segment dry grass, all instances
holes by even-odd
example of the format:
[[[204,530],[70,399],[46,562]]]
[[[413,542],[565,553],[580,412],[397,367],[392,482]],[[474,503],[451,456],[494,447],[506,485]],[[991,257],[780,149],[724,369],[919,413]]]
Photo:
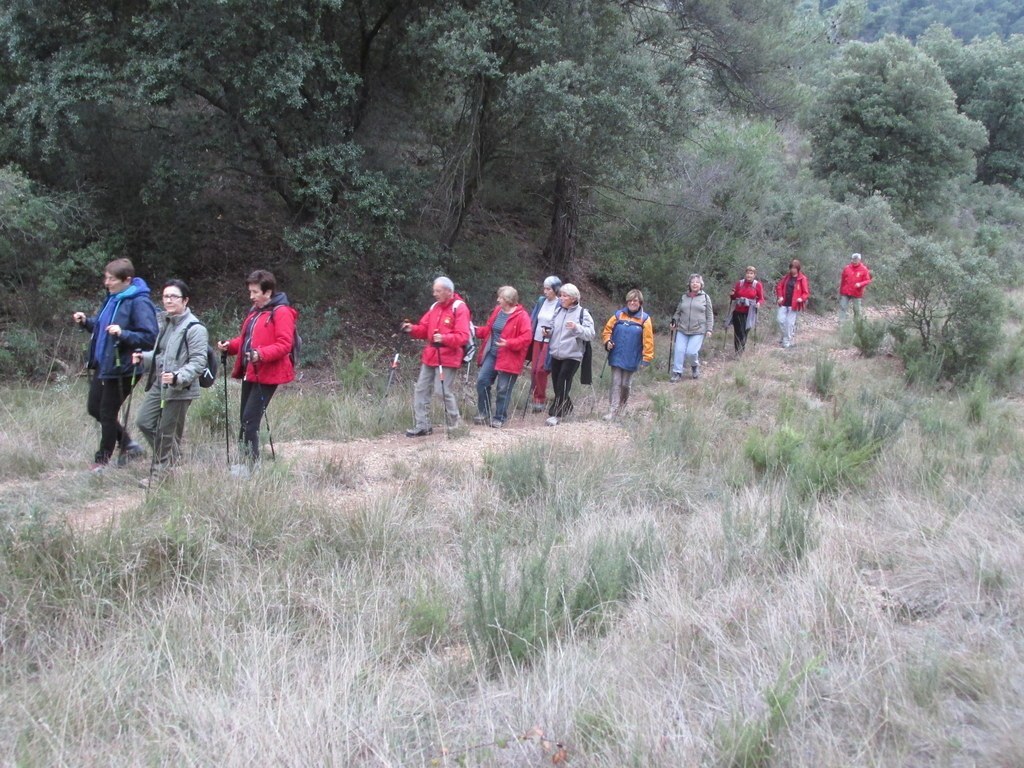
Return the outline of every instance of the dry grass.
[[[245,483],[229,480],[212,404],[189,424],[190,463],[174,482],[146,495],[133,484],[147,468],[131,467],[97,481],[82,471],[96,436],[82,425],[84,388],[3,392],[0,430],[0,764],[279,764],[504,766],[550,764],[563,744],[572,766],[1020,765],[1024,759],[1024,501],[1020,404],[985,393],[907,393],[886,357],[864,360],[845,354],[830,326],[807,326],[792,351],[759,344],[739,364],[719,355],[700,382],[650,383],[620,427],[585,418],[551,430],[533,415],[505,430],[473,429],[414,442],[393,435],[407,417],[406,391],[375,405],[362,396],[283,390],[271,407],[279,460]],[[509,595],[530,595],[535,636],[511,658],[471,639],[489,620],[472,606],[474,562],[499,541],[494,568]],[[899,411],[902,421],[856,464],[857,477],[806,489],[809,468],[820,470],[822,445],[842,456],[849,446],[828,440],[854,406],[864,412]],[[784,427],[802,439],[786,464],[761,472],[744,452],[752,434],[769,441]],[[838,373],[827,403],[806,385],[818,355],[829,355]]]

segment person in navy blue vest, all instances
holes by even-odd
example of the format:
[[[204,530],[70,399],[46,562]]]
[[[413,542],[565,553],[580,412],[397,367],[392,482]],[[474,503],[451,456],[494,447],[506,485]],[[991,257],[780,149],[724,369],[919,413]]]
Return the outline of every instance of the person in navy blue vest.
[[[134,350],[148,351],[154,347],[158,331],[155,308],[150,297],[150,288],[143,279],[136,277],[133,263],[125,257],[107,263],[103,280],[107,295],[98,313],[91,317],[79,311],[72,314],[73,321],[91,334],[88,356],[88,367],[94,371],[87,401],[87,413],[101,424],[101,438],[90,471],[100,473],[106,468],[116,447],[120,446],[122,460],[143,455],[143,448],[128,435],[127,426],[118,422],[119,410],[136,382],[138,370],[132,359]]]
[[[625,407],[630,393],[632,376],[640,367],[650,365],[654,356],[654,333],[652,319],[643,309],[643,296],[640,290],[632,289],[626,295],[626,304],[609,318],[602,332],[602,339],[608,355],[608,364],[612,372],[612,381],[610,393],[610,409],[603,419],[613,421]]]

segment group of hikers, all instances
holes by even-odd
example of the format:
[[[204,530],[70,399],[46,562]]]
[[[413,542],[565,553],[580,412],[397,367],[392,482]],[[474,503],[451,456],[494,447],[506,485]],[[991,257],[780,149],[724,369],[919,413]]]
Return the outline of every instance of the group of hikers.
[[[578,370],[582,384],[592,384],[592,344],[599,334],[592,315],[581,303],[580,288],[553,275],[544,279],[541,293],[530,312],[521,304],[515,287],[505,285],[496,290],[496,305],[483,325],[473,326],[470,309],[447,276],[433,280],[433,302],[418,322],[404,320],[400,330],[424,343],[413,398],[414,425],[404,433],[410,438],[432,435],[431,402],[435,394],[443,400],[446,428],[460,424],[457,384],[468,350],[476,349],[476,424],[500,428],[509,420],[513,389],[524,368],[530,367],[529,402],[533,413],[547,412],[546,425],[555,426],[574,411],[570,391]],[[189,286],[181,279],[168,279],[162,289],[163,313],[156,313],[147,283],[136,275],[131,260],[122,257],[106,264],[103,280],[107,295],[96,315],[74,312],[73,321],[91,334],[87,365],[93,371],[86,410],[100,425],[100,442],[90,470],[101,474],[117,454],[118,465],[145,454],[142,446],[128,435],[130,395],[139,379],[144,379],[144,397],[135,422],[152,451],[150,474],[139,483],[146,488],[166,477],[178,459],[188,407],[215,378],[216,357],[206,326],[191,313]],[[298,314],[270,271],[254,270],[245,280],[251,306],[236,337],[215,342],[223,360],[235,357],[231,376],[241,381],[239,440],[240,462],[230,468],[234,475],[248,476],[260,460],[259,430],[269,403],[279,386],[294,380]],[[629,290],[624,305],[609,317],[600,332],[612,378],[606,420],[616,420],[628,403],[633,375],[654,360],[654,328],[640,289]],[[702,344],[714,329],[714,312],[701,275],[693,273],[670,321],[670,382],[700,377]],[[730,293],[729,316],[736,354],[742,354],[766,296],[755,267],[749,265]],[[811,287],[796,258],[775,286],[780,344],[785,349],[794,343],[799,313],[808,307]],[[872,278],[859,253],[854,253],[840,276],[840,322],[851,309],[859,319],[864,291]],[[549,378],[554,396],[548,399]]]

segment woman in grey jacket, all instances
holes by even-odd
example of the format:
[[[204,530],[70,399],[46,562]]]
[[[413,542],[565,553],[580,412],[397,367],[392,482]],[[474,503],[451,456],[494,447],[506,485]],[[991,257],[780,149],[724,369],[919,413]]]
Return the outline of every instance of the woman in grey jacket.
[[[554,392],[554,398],[546,424],[553,427],[572,411],[573,405],[569,395],[573,377],[580,366],[586,349],[586,342],[592,341],[596,335],[594,322],[589,312],[580,306],[580,292],[575,285],[566,282],[560,289],[558,307],[552,320],[548,356]]]
[[[206,327],[189,311],[189,288],[183,280],[173,279],[166,282],[161,293],[165,312],[159,319],[159,331],[155,347],[152,351],[134,354],[133,359],[143,363],[148,373],[146,380],[146,394],[136,423],[153,450],[153,474],[139,482],[144,487],[166,474],[178,457],[188,408],[200,394],[199,377],[207,367],[208,333]]]
[[[699,352],[706,337],[711,335],[714,322],[711,298],[704,292],[704,280],[699,274],[692,274],[689,279],[689,291],[682,296],[670,324],[670,329],[675,335],[670,381],[677,382],[682,377],[685,365],[690,365],[692,378],[699,378]]]

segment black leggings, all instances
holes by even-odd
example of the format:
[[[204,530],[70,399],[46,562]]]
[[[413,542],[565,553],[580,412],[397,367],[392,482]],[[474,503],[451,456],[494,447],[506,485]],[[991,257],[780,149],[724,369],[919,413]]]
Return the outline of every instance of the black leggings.
[[[91,382],[87,400],[87,413],[100,423],[101,433],[99,448],[94,457],[95,463],[108,463],[118,443],[123,450],[130,440],[127,430],[118,421],[119,410],[131,391],[134,383],[132,376],[102,379],[96,373]]]
[[[572,412],[573,405],[569,395],[573,379],[581,364],[581,360],[551,358],[551,376],[554,393],[554,399],[549,411],[549,415],[561,418]]]
[[[748,331],[746,326],[748,318],[747,313],[741,313],[735,312],[732,317],[732,323],[734,331],[734,346],[736,352],[742,352],[745,347]]]
[[[259,457],[259,434],[260,424],[269,403],[278,385],[259,384],[243,380],[241,391],[240,412],[240,428],[239,437],[242,442],[243,458],[250,461],[256,461]]]

